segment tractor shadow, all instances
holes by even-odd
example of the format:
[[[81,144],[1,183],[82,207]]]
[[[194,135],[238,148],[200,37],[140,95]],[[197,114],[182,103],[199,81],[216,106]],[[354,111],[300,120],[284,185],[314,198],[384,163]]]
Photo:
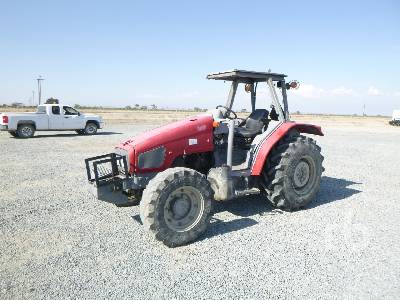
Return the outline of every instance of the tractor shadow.
[[[258,195],[253,195],[251,196],[243,197],[224,202],[214,202],[214,214],[228,212],[238,217],[240,217],[226,222],[215,216],[211,220],[210,226],[205,234],[201,239],[205,239],[244,229],[258,224],[258,222],[251,217],[260,216],[277,215],[287,213],[281,210],[275,209],[265,198]],[[310,209],[336,201],[344,200],[362,191],[355,189],[349,186],[361,184],[349,180],[324,176],[321,180],[320,189],[314,201],[304,209]]]
[[[49,134],[45,134],[41,135],[39,134],[32,137],[33,138],[42,138],[61,137],[88,137],[84,135],[80,135],[76,133],[70,132],[72,133]],[[99,132],[96,134],[92,136],[102,136],[115,135],[119,135],[124,133],[116,132]]]
[[[237,231],[259,224],[253,217],[260,216],[272,216],[287,213],[281,210],[275,208],[264,197],[257,195],[250,196],[237,198],[226,202],[218,202],[214,201],[214,214],[222,214],[226,212],[233,214],[236,218],[228,221],[221,219],[222,216],[214,215],[211,219],[210,225],[205,233],[199,240],[203,240],[228,233]],[[351,196],[363,192],[350,186],[359,185],[362,183],[353,182],[349,180],[324,176],[321,180],[320,189],[314,201],[304,209],[306,210],[311,209],[337,201],[345,200]],[[142,224],[139,214],[131,217],[137,223]]]
[[[316,197],[316,199],[307,206],[306,209],[310,209],[326,204],[330,203],[335,201],[344,200],[350,197],[355,194],[361,193],[362,191],[349,186],[358,185],[362,185],[362,183],[355,182],[341,178],[336,178],[324,176],[321,179],[320,189]]]

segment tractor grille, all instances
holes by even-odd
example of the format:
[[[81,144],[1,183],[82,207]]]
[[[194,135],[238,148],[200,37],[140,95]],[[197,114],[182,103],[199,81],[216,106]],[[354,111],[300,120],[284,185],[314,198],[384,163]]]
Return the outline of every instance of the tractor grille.
[[[128,166],[129,167],[131,163],[130,160],[129,155],[127,150],[120,148],[115,148],[114,153],[120,156],[126,157],[125,158]]]

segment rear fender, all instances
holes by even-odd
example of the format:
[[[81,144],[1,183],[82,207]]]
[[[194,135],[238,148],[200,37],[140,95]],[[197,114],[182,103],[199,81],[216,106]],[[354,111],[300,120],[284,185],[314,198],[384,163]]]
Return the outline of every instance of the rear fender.
[[[34,121],[30,120],[19,120],[17,123],[17,128],[20,125],[24,125],[28,124],[33,126],[36,131],[36,123]]]
[[[260,175],[264,167],[267,158],[270,152],[275,145],[277,143],[291,130],[295,129],[301,133],[305,133],[323,136],[323,134],[320,126],[313,125],[309,124],[298,123],[292,122],[285,122],[278,126],[262,143],[257,153],[256,154],[255,159],[252,165],[251,171],[251,175],[256,176]]]
[[[100,126],[100,125],[98,121],[96,120],[95,120],[90,119],[86,121],[86,125],[89,123],[94,123],[97,127],[99,130]]]

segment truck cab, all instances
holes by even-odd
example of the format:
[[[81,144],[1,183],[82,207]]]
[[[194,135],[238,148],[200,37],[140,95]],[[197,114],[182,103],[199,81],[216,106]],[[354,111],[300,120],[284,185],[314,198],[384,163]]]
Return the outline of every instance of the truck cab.
[[[37,113],[42,114],[46,114],[48,117],[48,129],[53,130],[66,130],[71,129],[84,128],[85,124],[85,117],[80,112],[70,106],[54,104],[49,105],[48,104],[44,105],[40,105],[37,109]],[[43,126],[47,126],[44,123]]]

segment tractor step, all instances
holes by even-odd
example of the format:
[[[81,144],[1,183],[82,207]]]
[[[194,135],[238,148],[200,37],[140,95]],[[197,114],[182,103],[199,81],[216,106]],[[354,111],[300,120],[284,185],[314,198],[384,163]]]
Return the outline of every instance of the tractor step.
[[[235,196],[239,197],[242,196],[257,194],[260,194],[260,190],[257,188],[253,188],[251,189],[236,191],[235,192]]]

